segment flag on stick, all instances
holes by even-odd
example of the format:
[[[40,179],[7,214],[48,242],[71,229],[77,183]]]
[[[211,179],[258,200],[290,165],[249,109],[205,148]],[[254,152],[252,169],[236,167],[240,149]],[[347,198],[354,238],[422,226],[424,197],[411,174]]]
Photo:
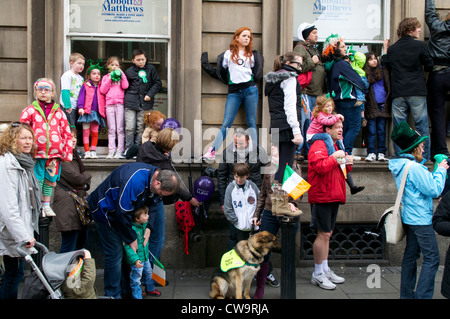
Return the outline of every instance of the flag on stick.
[[[153,256],[153,254],[152,253],[153,259],[153,268],[152,279],[156,282],[160,284],[161,286],[165,287],[166,283],[166,272],[165,268],[160,261]]]
[[[294,200],[298,199],[301,196],[308,191],[311,185],[307,182],[290,167],[286,165],[283,178],[282,189],[288,193]]]

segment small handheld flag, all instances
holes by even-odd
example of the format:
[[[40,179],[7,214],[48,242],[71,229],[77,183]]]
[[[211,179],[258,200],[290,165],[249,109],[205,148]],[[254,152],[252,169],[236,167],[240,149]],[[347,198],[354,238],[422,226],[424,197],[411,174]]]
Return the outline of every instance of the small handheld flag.
[[[290,167],[286,165],[283,178],[282,189],[288,193],[294,200],[298,199],[301,196],[308,191],[311,185],[307,182]]]

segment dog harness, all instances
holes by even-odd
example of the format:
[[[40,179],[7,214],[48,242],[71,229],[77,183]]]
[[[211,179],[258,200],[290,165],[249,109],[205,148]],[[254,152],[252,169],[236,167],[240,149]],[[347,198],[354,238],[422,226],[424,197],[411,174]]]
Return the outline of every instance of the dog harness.
[[[222,256],[220,265],[221,271],[226,273],[229,270],[237,268],[240,268],[246,265],[255,267],[256,268],[260,265],[258,264],[253,264],[245,262],[237,253],[235,249],[233,249],[227,252]]]

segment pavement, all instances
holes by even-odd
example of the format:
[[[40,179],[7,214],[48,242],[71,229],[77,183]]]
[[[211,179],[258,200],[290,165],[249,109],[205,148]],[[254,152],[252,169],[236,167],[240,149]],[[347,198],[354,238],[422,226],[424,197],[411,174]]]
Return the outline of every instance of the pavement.
[[[313,268],[308,267],[296,268],[296,299],[338,299],[342,300],[359,299],[399,299],[401,267],[380,267],[376,265],[367,267],[348,267],[332,268],[336,274],[345,278],[345,283],[336,285],[336,290],[325,290],[316,286],[311,284],[310,280]],[[161,296],[157,298],[153,297],[145,296],[144,299],[166,299],[195,300],[210,299],[209,294],[209,286],[211,274],[214,272],[214,268],[205,268],[203,269],[168,269],[166,273],[166,278],[169,282],[169,286],[156,288],[161,292]],[[435,279],[435,290],[433,299],[446,299],[440,292],[443,270],[443,266],[440,266]],[[273,288],[266,284],[264,298],[268,300],[281,299],[281,288]],[[99,295],[103,295],[103,270],[98,268],[97,272],[96,285]],[[274,268],[273,274],[279,282],[281,277],[280,268]],[[250,297],[254,295],[256,284],[253,280]]]

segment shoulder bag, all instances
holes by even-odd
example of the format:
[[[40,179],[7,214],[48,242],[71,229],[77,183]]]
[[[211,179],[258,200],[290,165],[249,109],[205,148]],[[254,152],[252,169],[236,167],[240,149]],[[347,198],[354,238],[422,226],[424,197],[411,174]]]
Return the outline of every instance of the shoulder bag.
[[[403,174],[402,179],[395,203],[395,205],[385,210],[381,217],[379,221],[378,226],[379,227],[383,226],[385,231],[386,237],[386,242],[390,244],[396,244],[401,241],[402,241],[406,234],[403,225],[401,215],[401,201],[406,182],[408,171],[413,162],[411,160],[406,166]]]

